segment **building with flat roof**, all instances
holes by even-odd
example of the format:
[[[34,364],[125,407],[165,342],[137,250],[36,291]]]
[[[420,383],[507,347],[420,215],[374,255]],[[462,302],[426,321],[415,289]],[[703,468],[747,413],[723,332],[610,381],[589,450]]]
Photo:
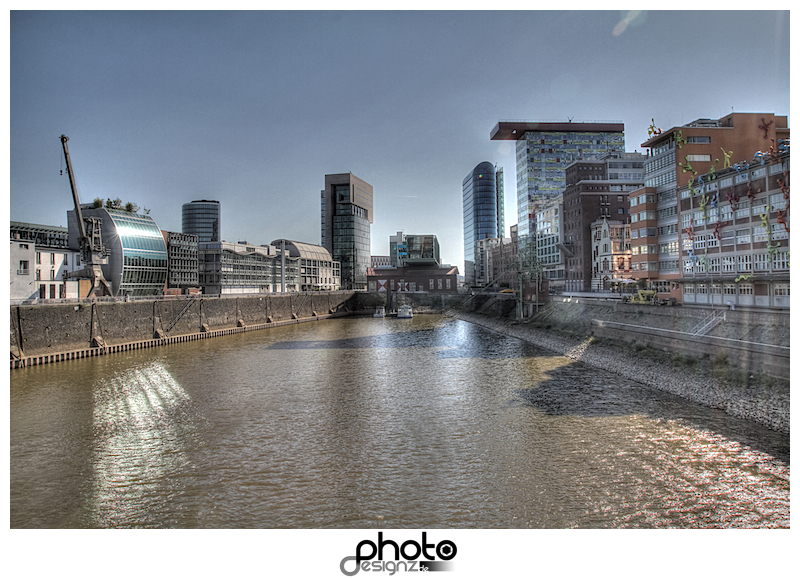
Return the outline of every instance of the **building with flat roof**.
[[[68,298],[77,298],[77,281],[68,282],[64,279],[65,273],[80,270],[80,252],[69,248],[68,229],[64,227],[43,225],[10,221],[10,299],[16,301],[38,301]]]
[[[233,242],[219,241],[221,242],[198,242],[198,255],[200,274],[200,282],[204,294],[222,295],[300,291],[300,258],[288,256],[288,249],[282,257],[281,250],[272,245],[254,245],[245,241]]]
[[[565,188],[565,169],[568,164],[579,158],[598,156],[607,152],[625,151],[624,124],[620,122],[570,122],[516,121],[500,121],[490,133],[490,140],[516,140],[518,234],[520,238],[535,234],[535,212],[543,201],[558,196]]]
[[[325,175],[325,187],[321,193],[321,246],[328,250],[333,260],[341,263],[341,289],[365,290],[367,286],[366,272],[370,265],[371,248],[370,225],[373,221],[373,187],[351,173]]]
[[[698,189],[715,180],[718,173],[732,166],[750,162],[759,151],[777,150],[780,141],[790,139],[786,116],[778,116],[771,113],[732,113],[719,119],[701,119],[663,131],[653,126],[650,131],[651,137],[641,145],[649,150],[644,169],[644,187],[630,193],[632,268],[632,278],[646,281],[648,288],[657,291],[660,299],[669,298],[682,299],[680,281],[683,276],[681,260],[681,232],[692,225],[693,212],[688,206],[684,212],[685,200],[678,200],[678,190],[684,191],[686,187]]]
[[[161,231],[167,245],[168,263],[167,287],[184,289],[193,288],[199,288],[198,236],[179,232]]]
[[[80,210],[84,217],[94,217],[102,220],[101,230],[103,243],[108,251],[108,262],[101,266],[105,278],[111,286],[112,296],[138,296],[161,295],[165,287],[168,271],[168,254],[165,240],[157,224],[150,216],[113,208],[97,208],[90,204],[82,205]],[[68,211],[69,246],[74,250],[79,249],[79,228],[74,210]]]
[[[458,267],[451,266],[416,265],[418,266],[379,268],[371,268],[367,271],[368,291],[373,292],[399,291],[404,292],[434,292],[453,293],[458,291]]]
[[[563,193],[563,212],[564,244],[571,254],[565,257],[565,291],[590,291],[592,287],[593,265],[591,224],[598,219],[612,219],[627,223],[629,218],[629,193],[640,188],[644,184],[643,169],[645,157],[639,153],[611,152],[595,158],[578,159],[566,167],[566,187]]]
[[[681,221],[680,246],[681,274],[677,281],[681,286],[683,303],[730,306],[752,306],[781,309],[790,307],[789,228],[789,186],[790,154],[788,141],[771,155],[761,153],[748,162],[741,162],[715,173],[713,180],[707,172],[694,183],[678,187]]]
[[[200,242],[221,241],[221,215],[220,202],[213,200],[199,200],[183,204],[182,209],[182,233],[193,235],[197,236]]]
[[[486,281],[478,282],[479,275],[476,268],[476,258],[477,244],[479,240],[502,238],[505,230],[504,217],[504,190],[502,169],[489,162],[481,162],[462,181],[463,234],[464,240],[465,278],[469,285],[480,285]]]
[[[554,292],[564,291],[566,281],[565,266],[567,258],[572,256],[572,244],[568,247],[564,245],[564,229],[563,218],[564,212],[563,195],[559,195],[541,204],[536,214],[536,259],[542,270],[542,279],[548,282],[549,291]]]

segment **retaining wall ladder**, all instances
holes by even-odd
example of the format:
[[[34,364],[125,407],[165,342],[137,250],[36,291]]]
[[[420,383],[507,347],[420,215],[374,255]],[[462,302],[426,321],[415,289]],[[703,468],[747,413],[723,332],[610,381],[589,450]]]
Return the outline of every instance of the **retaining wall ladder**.
[[[714,310],[707,316],[689,332],[693,336],[701,336],[706,334],[721,323],[726,319],[726,315],[724,311]]]

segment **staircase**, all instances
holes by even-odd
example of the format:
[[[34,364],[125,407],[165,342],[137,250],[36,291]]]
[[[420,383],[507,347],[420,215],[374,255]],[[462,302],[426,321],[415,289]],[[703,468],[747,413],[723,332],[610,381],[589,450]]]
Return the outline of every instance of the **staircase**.
[[[726,319],[725,311],[720,311],[714,310],[689,332],[692,336],[700,336],[705,335],[721,323]]]

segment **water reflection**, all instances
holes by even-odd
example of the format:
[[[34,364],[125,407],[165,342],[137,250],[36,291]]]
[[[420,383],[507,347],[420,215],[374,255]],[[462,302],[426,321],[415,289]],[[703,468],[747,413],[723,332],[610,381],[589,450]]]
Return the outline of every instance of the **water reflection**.
[[[185,469],[188,462],[184,448],[191,426],[183,420],[182,409],[191,399],[160,362],[154,361],[147,365],[130,368],[98,381],[93,388],[94,402],[93,421],[94,429],[93,480],[89,511],[94,526],[113,527],[161,525],[166,523],[152,518],[161,508],[169,496],[177,491],[175,481],[170,478]]]
[[[477,326],[438,316],[417,316],[411,320],[355,318],[285,326],[268,330],[11,373],[11,526],[270,528],[345,528],[786,527],[789,523],[788,437],[640,385]]]

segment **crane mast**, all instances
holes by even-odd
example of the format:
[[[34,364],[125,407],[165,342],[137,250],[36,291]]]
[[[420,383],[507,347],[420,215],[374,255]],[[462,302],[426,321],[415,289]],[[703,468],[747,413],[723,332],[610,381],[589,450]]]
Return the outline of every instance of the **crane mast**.
[[[101,266],[108,263],[108,251],[102,241],[102,219],[95,217],[83,217],[67,144],[68,137],[63,134],[60,138],[62,143],[75,209],[76,218],[78,225],[79,240],[81,255],[85,267],[81,270],[67,273],[66,277],[92,280],[92,285],[86,297],[105,295],[113,295],[109,282],[105,279]]]

